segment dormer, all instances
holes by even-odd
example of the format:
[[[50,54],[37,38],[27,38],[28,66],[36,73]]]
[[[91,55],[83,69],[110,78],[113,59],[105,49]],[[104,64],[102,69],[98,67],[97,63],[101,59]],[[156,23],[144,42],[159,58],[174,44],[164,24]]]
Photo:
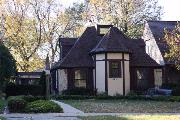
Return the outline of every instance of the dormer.
[[[97,33],[99,36],[103,36],[108,32],[111,27],[113,27],[113,25],[97,25]]]

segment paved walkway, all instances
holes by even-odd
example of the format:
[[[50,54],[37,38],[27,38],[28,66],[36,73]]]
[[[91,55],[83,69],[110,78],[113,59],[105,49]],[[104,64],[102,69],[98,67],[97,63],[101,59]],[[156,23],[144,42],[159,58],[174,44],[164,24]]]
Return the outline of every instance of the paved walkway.
[[[56,103],[62,107],[64,112],[65,113],[78,114],[84,114],[84,112],[77,109],[69,105],[62,102],[57,101],[53,100],[50,100]]]

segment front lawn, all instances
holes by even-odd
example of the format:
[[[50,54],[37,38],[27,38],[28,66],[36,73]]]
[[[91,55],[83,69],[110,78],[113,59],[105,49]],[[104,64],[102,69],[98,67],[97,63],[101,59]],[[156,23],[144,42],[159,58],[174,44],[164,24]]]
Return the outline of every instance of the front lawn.
[[[151,101],[133,100],[65,100],[63,101],[62,101],[75,107],[76,108],[81,110],[87,113],[163,113],[169,113],[167,112],[179,113],[180,111],[180,102],[169,102]]]
[[[130,115],[128,116],[120,116],[122,117],[118,116],[94,116],[84,117],[80,117],[80,119],[85,120],[178,120],[180,119],[180,115],[141,115],[133,116],[135,115]]]

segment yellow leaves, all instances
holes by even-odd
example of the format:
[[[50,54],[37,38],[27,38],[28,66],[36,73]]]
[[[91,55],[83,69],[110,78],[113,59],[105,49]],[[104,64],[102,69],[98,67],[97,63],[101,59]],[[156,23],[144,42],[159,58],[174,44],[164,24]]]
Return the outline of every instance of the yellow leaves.
[[[175,62],[176,65],[179,70],[180,66],[180,61],[179,63],[180,57],[180,28],[179,24],[172,30],[165,30],[165,37],[164,35],[165,42],[167,42],[169,49],[169,50],[165,55],[165,57],[171,61]]]

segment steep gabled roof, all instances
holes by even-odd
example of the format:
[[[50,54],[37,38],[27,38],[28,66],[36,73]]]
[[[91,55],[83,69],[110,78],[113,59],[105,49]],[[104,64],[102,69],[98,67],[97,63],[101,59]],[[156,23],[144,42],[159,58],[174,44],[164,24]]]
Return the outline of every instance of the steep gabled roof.
[[[162,42],[162,38],[164,37],[164,30],[166,29],[170,31],[172,31],[175,27],[177,25],[177,21],[147,21],[148,24],[151,31],[153,35],[156,40],[157,41]]]
[[[130,52],[129,49],[126,48],[124,41],[128,40],[129,38],[126,37],[119,29],[115,27],[111,27],[109,31],[100,41],[97,45],[91,52],[94,53],[112,52]]]
[[[98,36],[95,27],[88,27],[79,39],[77,39],[73,46],[64,58],[55,64],[52,68],[52,70],[54,69],[61,68],[61,69],[65,68],[69,68],[88,67],[94,67],[94,62],[92,57],[89,53],[95,53],[114,52],[119,52],[130,53],[130,66],[139,67],[157,67],[159,66],[150,56],[145,53],[145,45],[144,40],[140,39],[131,39],[125,36],[118,28],[112,27],[110,29],[108,33],[102,37]]]
[[[130,59],[130,65],[136,67],[159,67],[160,65],[147,54],[146,53],[144,47],[144,40],[140,39],[133,39],[126,41],[126,45],[130,50],[131,48],[132,54],[129,56],[131,56]]]
[[[59,38],[60,45],[74,45],[74,44],[78,38]]]
[[[177,21],[149,21],[147,22],[152,33],[155,39],[160,51],[161,51],[161,52],[166,64],[172,64],[172,62],[171,62],[166,58],[164,57],[165,53],[169,51],[169,48],[167,44],[164,40],[164,38],[163,40],[165,34],[164,31],[165,29],[169,31],[172,31],[176,26],[179,22]]]
[[[75,43],[74,45],[68,53],[56,66],[58,66],[60,68],[69,68],[78,67],[76,68],[81,67],[93,67],[94,65],[94,63],[91,55],[89,55],[89,53],[92,49],[97,44],[98,40],[96,29],[95,27],[87,27],[87,28],[81,36]]]
[[[75,43],[78,38],[59,38],[59,44],[60,42],[59,46],[60,45],[59,47],[61,48],[60,53],[60,59],[63,59],[67,54]]]

